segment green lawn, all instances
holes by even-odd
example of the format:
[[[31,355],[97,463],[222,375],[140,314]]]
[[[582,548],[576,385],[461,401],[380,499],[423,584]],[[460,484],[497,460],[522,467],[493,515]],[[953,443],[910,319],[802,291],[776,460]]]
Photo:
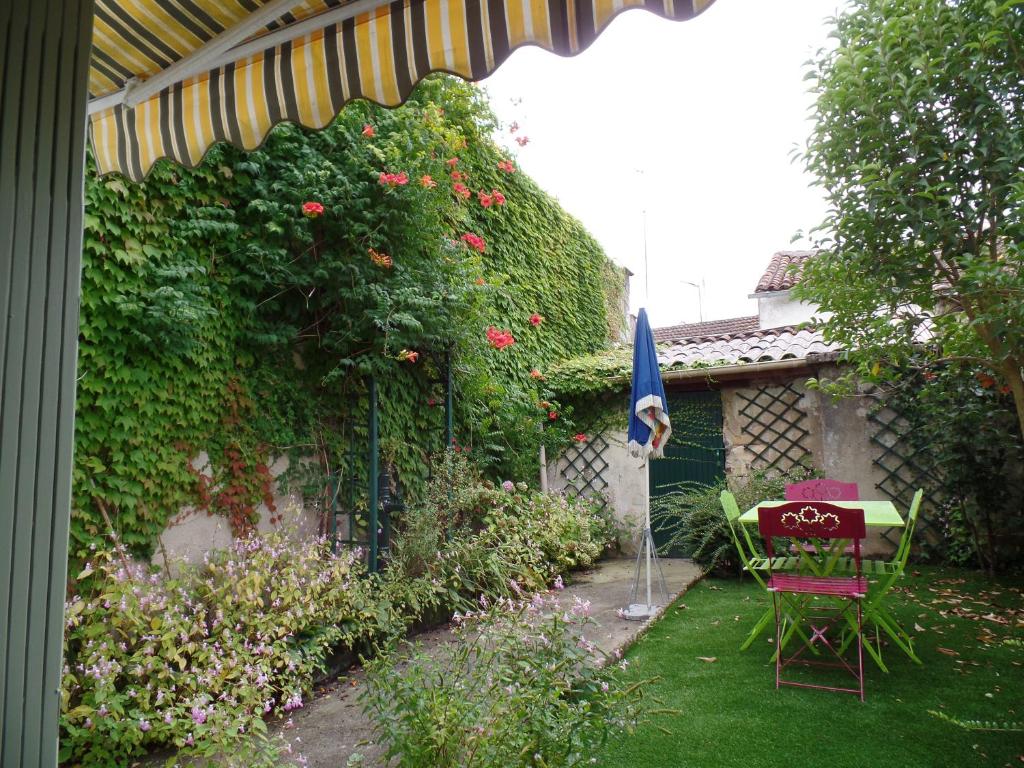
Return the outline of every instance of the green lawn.
[[[919,668],[893,647],[883,653],[891,672],[886,676],[866,658],[866,703],[860,703],[855,695],[791,688],[775,690],[769,631],[745,653],[737,648],[767,603],[767,597],[750,581],[706,579],[692,587],[627,655],[630,665],[624,676],[631,680],[659,677],[650,692],[679,715],[658,715],[638,733],[615,740],[599,757],[601,765],[626,767],[761,768],[793,766],[933,768],[979,766],[1024,766],[1024,732],[968,730],[929,714],[931,709],[961,720],[1024,722],[1024,602],[1020,580],[990,581],[972,572],[947,569],[909,568],[900,593],[890,596],[898,617],[909,627],[918,626],[916,646],[925,666]]]

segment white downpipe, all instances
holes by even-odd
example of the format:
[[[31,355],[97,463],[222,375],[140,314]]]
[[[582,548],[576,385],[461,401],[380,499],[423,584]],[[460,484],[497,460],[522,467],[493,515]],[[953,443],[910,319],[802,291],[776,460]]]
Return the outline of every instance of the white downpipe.
[[[541,443],[539,450],[540,480],[540,488],[542,492],[548,492],[548,477],[545,446]]]

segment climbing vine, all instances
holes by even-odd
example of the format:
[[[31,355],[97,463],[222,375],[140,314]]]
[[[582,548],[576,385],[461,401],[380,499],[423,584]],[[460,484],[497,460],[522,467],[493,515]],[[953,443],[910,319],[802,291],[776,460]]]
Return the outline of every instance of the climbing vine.
[[[608,337],[616,274],[624,286],[624,273],[611,265],[596,242],[492,142],[496,121],[477,89],[447,76],[426,79],[406,105],[390,110],[357,102],[322,132],[280,125],[254,153],[219,145],[193,171],[161,162],[141,185],[90,173],[87,180],[72,552],[81,552],[107,532],[107,518],[125,544],[147,555],[170,517],[185,507],[226,516],[238,532],[277,515],[272,503],[275,459],[289,457],[290,469],[278,482],[309,494],[323,491],[325,475],[342,469],[364,487],[369,375],[379,382],[382,458],[395,468],[407,495],[415,496],[429,473],[428,459],[443,443],[443,358],[450,351],[454,366],[456,449],[469,452],[493,477],[533,478],[537,444],[563,442],[572,434],[571,409],[561,407],[545,379],[554,361],[599,350]]]

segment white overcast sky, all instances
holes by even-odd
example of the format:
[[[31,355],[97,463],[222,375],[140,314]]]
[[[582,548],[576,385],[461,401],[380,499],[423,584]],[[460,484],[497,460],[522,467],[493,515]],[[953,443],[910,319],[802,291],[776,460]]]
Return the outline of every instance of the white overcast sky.
[[[789,155],[809,134],[807,85],[804,64],[828,39],[826,19],[837,9],[837,0],[720,0],[696,19],[672,23],[639,9],[621,14],[587,51],[574,58],[562,58],[536,48],[520,49],[483,84],[499,117],[507,124],[517,121],[531,142],[520,150],[505,130],[501,139],[512,147],[521,167],[587,227],[614,261],[632,270],[632,311],[646,305],[654,326],[698,321],[698,291],[684,282],[703,283],[703,318],[707,320],[756,314],[756,303],[748,297],[774,251],[806,246],[792,237],[820,223],[825,205],[800,166]],[[644,248],[644,211],[650,295],[645,290]]]

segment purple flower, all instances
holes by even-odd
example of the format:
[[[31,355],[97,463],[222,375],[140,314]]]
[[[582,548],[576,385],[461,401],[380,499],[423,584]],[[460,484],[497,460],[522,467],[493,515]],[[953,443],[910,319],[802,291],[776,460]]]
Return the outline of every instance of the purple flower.
[[[139,729],[144,732],[150,731],[151,727],[150,723],[144,719],[140,719],[139,724]]]
[[[514,491],[515,487],[514,483],[510,480],[507,480],[502,483],[502,487],[505,491],[510,493]]]
[[[191,711],[191,715],[193,720],[197,725],[201,725],[205,723],[207,718],[207,714],[205,710],[198,706],[194,706]]]
[[[553,586],[555,590],[564,590],[564,583],[561,574],[554,579]]]

